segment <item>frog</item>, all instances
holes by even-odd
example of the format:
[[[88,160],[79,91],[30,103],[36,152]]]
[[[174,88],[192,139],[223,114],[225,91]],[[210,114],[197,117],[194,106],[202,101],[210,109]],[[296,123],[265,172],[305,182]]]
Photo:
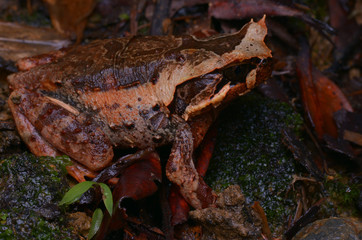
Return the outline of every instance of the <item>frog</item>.
[[[217,35],[202,39],[191,35],[177,36],[132,36],[115,39],[96,40],[88,44],[63,49],[41,56],[26,58],[17,62],[19,71],[7,77],[11,92],[8,103],[20,135],[32,153],[38,156],[54,156],[66,154],[77,164],[96,173],[112,165],[115,148],[140,150],[148,148],[155,149],[169,144],[172,148],[165,168],[167,178],[179,187],[181,194],[190,205],[197,210],[215,205],[216,195],[196,171],[193,156],[194,150],[198,147],[222,108],[269,78],[271,71],[271,51],[264,42],[267,31],[264,17],[256,22],[252,20],[237,32]],[[229,77],[225,77],[227,71],[231,72],[237,68],[244,73],[236,81]]]

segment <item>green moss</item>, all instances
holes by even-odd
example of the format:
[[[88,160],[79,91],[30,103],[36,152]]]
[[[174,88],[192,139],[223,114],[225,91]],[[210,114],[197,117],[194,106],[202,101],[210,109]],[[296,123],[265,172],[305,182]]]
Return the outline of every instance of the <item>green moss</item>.
[[[70,161],[68,157],[59,157],[55,158],[47,157],[36,157],[28,153],[19,154],[0,161],[0,239],[70,239],[74,238],[70,232],[65,226],[65,222],[63,218],[63,210],[58,207],[58,203],[68,188],[68,184],[66,178],[66,171],[65,167]]]
[[[330,177],[327,178],[324,183],[326,197],[327,195],[333,203],[333,207],[337,208],[337,212],[340,214],[346,212],[350,213],[348,215],[358,216],[358,212],[356,208],[359,200],[360,189],[362,189],[362,185],[357,183],[353,183],[350,178],[346,177],[342,177],[342,176],[338,174],[332,178]]]
[[[281,130],[284,128],[293,128],[297,134],[301,131],[301,124],[303,121],[300,115],[294,112],[292,108],[287,104],[264,98],[257,94],[251,93],[243,97],[224,112],[221,117],[218,132],[218,136],[216,146],[206,178],[206,182],[211,185],[213,189],[220,191],[232,184],[239,184],[248,202],[259,201],[266,212],[269,222],[274,223],[280,223],[285,221],[287,216],[292,215],[294,204],[293,200],[286,197],[286,191],[295,173],[295,162],[291,154],[281,142]]]

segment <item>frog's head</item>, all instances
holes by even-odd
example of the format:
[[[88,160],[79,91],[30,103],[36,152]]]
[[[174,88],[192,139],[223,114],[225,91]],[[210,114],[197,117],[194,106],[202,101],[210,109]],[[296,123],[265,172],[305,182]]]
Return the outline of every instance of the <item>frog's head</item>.
[[[260,21],[256,22],[252,20],[239,31],[235,33],[226,35],[220,35],[205,39],[197,39],[193,37],[184,39],[182,44],[185,49],[180,51],[189,62],[189,79],[181,84],[177,86],[172,105],[176,113],[183,116],[185,120],[216,108],[218,109],[239,96],[248,92],[260,83],[266,81],[269,77],[271,73],[271,51],[263,41],[267,33],[264,16]],[[198,41],[198,50],[194,52],[190,46],[193,41]]]

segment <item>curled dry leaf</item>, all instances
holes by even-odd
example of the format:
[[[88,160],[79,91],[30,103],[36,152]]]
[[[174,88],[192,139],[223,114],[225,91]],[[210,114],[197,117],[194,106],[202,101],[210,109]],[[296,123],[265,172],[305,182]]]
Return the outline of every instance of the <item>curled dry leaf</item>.
[[[158,188],[155,181],[161,181],[162,177],[162,171],[159,156],[155,153],[146,155],[148,158],[135,163],[125,169],[113,191],[114,208],[113,211],[114,213],[112,217],[106,214],[99,231],[97,235],[97,239],[101,239],[108,231],[120,229],[126,226],[127,215],[125,209],[121,206],[121,202],[126,198],[130,198],[134,200],[139,200],[151,195],[156,192]]]
[[[328,135],[337,138],[338,134],[337,127],[333,117],[334,113],[341,109],[345,109],[349,111],[354,111],[347,99],[337,85],[319,71],[313,68],[310,57],[309,48],[308,44],[306,42],[302,42],[296,65],[302,99],[305,111],[310,121],[316,132],[319,139],[322,139],[324,135]]]
[[[170,208],[172,214],[171,219],[171,225],[174,226],[180,224],[181,224],[187,221],[189,210],[190,212],[190,206],[182,196],[179,190],[178,186],[173,184],[170,189],[170,192],[168,200]]]
[[[131,198],[135,200],[139,200],[146,197],[151,195],[157,190],[157,186],[154,181],[161,181],[162,177],[161,167],[159,158],[157,156],[134,164],[127,168],[120,178],[113,192],[114,197],[114,201],[120,201],[127,197]]]
[[[348,100],[340,89],[335,83],[325,76],[319,71],[317,69],[313,69],[313,73],[314,83],[316,87],[318,100],[324,114],[323,115],[324,124],[323,125],[323,133],[330,135],[336,138],[338,134],[337,130],[336,125],[333,119],[333,114],[341,109],[345,109],[352,112],[353,110]]]
[[[252,207],[256,213],[257,212],[259,216],[261,219],[262,232],[267,238],[268,239],[272,239],[272,234],[270,229],[269,226],[266,215],[263,209],[258,201],[256,201],[252,206]]]
[[[7,61],[15,62],[21,58],[28,57],[41,54],[59,49],[67,46],[71,43],[58,33],[55,31],[49,28],[32,27],[15,23],[0,22],[0,57]]]
[[[87,18],[92,12],[95,6],[96,0],[43,0],[47,5],[52,23],[52,24],[57,31],[62,34],[73,39],[76,38],[78,43],[82,40],[83,32],[87,22]]]

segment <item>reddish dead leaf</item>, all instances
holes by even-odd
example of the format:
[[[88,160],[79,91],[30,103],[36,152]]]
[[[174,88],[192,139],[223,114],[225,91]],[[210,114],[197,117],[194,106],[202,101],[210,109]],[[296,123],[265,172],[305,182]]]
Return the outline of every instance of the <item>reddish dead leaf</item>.
[[[82,40],[83,32],[87,22],[87,18],[92,12],[95,6],[95,0],[43,0],[47,5],[52,23],[53,27],[60,33],[64,35],[73,39],[76,38],[78,43]]]
[[[108,231],[116,230],[127,226],[126,220],[127,218],[126,210],[120,205],[124,198],[130,198],[134,200],[139,200],[151,195],[157,191],[157,186],[155,181],[161,181],[162,177],[162,171],[158,154],[154,152],[146,155],[144,159],[126,168],[120,177],[117,184],[113,190],[114,212],[113,216],[111,218],[108,213],[106,213],[99,232],[95,239],[103,239]]]
[[[266,237],[267,239],[271,240],[272,238],[271,230],[270,230],[267,219],[266,215],[263,209],[258,201],[257,201],[253,204],[252,208],[257,212],[260,217],[262,221],[262,232]]]
[[[204,139],[200,147],[200,150],[198,154],[197,159],[196,169],[198,172],[200,176],[204,177],[206,173],[215,147],[217,135],[217,129],[215,125],[213,125],[209,130]]]
[[[172,215],[171,224],[174,226],[183,223],[187,221],[189,210],[190,212],[190,207],[186,201],[182,196],[179,191],[179,187],[173,184],[170,189],[169,204],[171,209]],[[205,176],[215,145],[216,141],[217,131],[216,127],[211,127],[204,139],[200,147],[200,151],[198,155],[197,160],[196,169],[201,177]]]
[[[169,204],[172,214],[171,222],[172,226],[173,226],[186,222],[188,217],[188,212],[190,211],[190,207],[186,201],[182,196],[177,185],[173,184],[170,189],[169,199],[168,197]]]
[[[322,139],[324,135],[328,135],[337,138],[338,134],[336,125],[333,118],[334,113],[343,108],[349,111],[353,111],[352,108],[347,99],[336,84],[335,84],[312,66],[310,56],[308,43],[302,41],[299,54],[297,60],[297,71],[302,99],[305,111],[310,121],[316,132],[319,139]]]
[[[327,32],[331,33],[334,31],[331,27],[324,23],[312,18],[306,14],[299,8],[292,4],[285,5],[280,3],[279,1],[265,0],[250,0],[236,1],[216,0],[210,4],[209,11],[209,15],[221,19],[238,19],[256,17],[260,17],[265,14],[268,16],[281,16],[296,17],[301,19],[319,30],[323,32]]]
[[[342,109],[345,109],[352,112],[353,110],[348,100],[340,89],[335,83],[325,76],[319,71],[317,69],[313,69],[313,77],[314,83],[316,87],[319,104],[321,108],[322,112],[320,111],[322,115],[323,122],[323,132],[318,136],[322,136],[326,134],[336,138],[338,135],[337,127],[333,118],[334,113]]]
[[[157,190],[157,186],[154,181],[161,181],[162,177],[162,172],[159,158],[157,154],[154,154],[150,159],[144,160],[134,164],[128,167],[119,179],[118,183],[113,191],[114,201],[116,202],[120,201],[124,198],[128,197],[135,200],[139,200],[146,197],[151,195]]]

